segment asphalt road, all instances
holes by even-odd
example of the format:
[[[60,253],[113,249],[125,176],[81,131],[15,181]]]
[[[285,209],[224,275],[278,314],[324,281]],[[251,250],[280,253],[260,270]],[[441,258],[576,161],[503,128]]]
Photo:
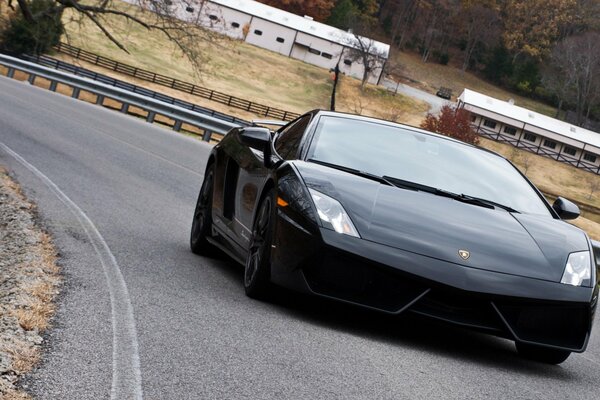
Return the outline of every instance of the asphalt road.
[[[451,106],[455,102],[443,99],[425,91],[418,89],[402,83],[398,83],[385,77],[380,84],[389,89],[403,94],[418,100],[426,102],[430,107],[428,112],[434,114],[438,114],[443,106],[447,104]]]
[[[149,399],[366,399],[597,399],[600,391],[600,328],[596,329],[586,353],[573,355],[561,366],[549,366],[519,359],[512,342],[413,317],[393,318],[282,291],[273,302],[257,302],[243,295],[241,268],[226,259],[209,259],[193,255],[188,249],[188,236],[193,208],[209,148],[207,144],[110,111],[0,77],[0,163],[8,167],[23,186],[26,194],[39,205],[40,219],[54,235],[67,281],[53,330],[48,339],[45,360],[25,384],[40,399],[108,399],[144,398]]]

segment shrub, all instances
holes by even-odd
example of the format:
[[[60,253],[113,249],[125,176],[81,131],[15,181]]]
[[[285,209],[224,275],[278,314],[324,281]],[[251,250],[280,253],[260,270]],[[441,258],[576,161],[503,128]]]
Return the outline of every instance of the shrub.
[[[51,50],[52,46],[57,45],[64,30],[61,20],[61,12],[44,13],[52,8],[56,3],[52,0],[32,0],[30,4],[31,13],[35,16],[35,20],[31,22],[26,20],[21,13],[15,14],[11,19],[6,29],[0,32],[0,51],[13,55],[28,54],[33,54],[35,55],[45,53]]]
[[[429,131],[442,134],[475,145],[479,143],[479,137],[471,125],[471,113],[463,108],[455,108],[448,105],[444,105],[438,117],[429,113],[426,118],[421,124],[420,127]]]

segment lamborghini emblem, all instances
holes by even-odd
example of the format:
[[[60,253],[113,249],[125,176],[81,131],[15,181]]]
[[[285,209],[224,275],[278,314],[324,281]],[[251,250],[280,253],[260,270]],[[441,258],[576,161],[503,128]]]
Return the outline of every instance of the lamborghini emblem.
[[[462,259],[467,260],[470,256],[470,252],[466,250],[459,250],[458,253]]]

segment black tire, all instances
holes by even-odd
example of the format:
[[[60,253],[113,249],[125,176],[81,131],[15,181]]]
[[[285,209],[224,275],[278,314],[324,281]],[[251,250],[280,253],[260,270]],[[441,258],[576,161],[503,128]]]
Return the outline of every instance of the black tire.
[[[275,207],[274,198],[274,191],[272,188],[264,197],[260,204],[256,215],[250,240],[250,245],[244,269],[244,277],[243,281],[246,294],[251,298],[260,299],[267,299],[271,293],[270,270],[270,259]]]
[[[559,364],[565,361],[569,357],[571,353],[570,351],[550,348],[517,342],[516,344],[516,348],[520,356],[530,360],[550,364]]]
[[[215,255],[216,249],[207,239],[211,234],[212,224],[212,203],[214,180],[214,164],[207,168],[202,186],[199,193],[194,213],[190,237],[190,247],[193,253],[205,256],[211,256]]]

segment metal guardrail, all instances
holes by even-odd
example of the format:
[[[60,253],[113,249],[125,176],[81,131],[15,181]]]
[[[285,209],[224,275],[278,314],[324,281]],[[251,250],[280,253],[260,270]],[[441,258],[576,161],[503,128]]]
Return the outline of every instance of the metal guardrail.
[[[269,117],[287,121],[292,121],[301,115],[299,114],[236,97],[187,82],[183,81],[116,61],[76,47],[61,42],[53,48],[57,51],[87,62],[127,75],[207,99],[213,101],[250,112],[263,117]]]
[[[42,65],[87,78],[149,97],[194,111],[221,119],[230,122],[244,126],[250,126],[251,122],[207,108],[173,97],[127,82],[120,80],[71,64],[62,61],[48,56],[33,56],[23,55],[20,58]]]
[[[122,103],[121,112],[127,113],[130,106],[137,107],[147,111],[146,121],[152,123],[158,115],[167,117],[175,121],[172,129],[179,131],[184,123],[204,130],[203,141],[210,141],[213,133],[224,134],[231,129],[242,125],[221,120],[221,119],[199,113],[185,108],[170,104],[135,93],[88,79],[48,68],[31,62],[0,54],[0,64],[8,69],[7,76],[13,78],[16,71],[22,71],[29,75],[28,81],[33,84],[37,76],[50,80],[50,91],[56,91],[58,83],[72,87],[72,98],[79,98],[80,92],[85,91],[92,93],[97,96],[96,104],[102,105],[105,99],[112,99]]]

